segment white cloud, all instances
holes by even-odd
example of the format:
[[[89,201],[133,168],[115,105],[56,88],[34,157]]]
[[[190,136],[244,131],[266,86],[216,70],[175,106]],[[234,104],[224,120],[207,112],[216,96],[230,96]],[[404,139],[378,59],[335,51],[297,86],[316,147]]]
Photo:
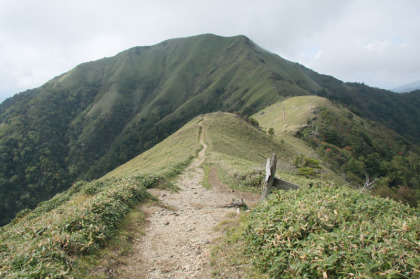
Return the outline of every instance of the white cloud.
[[[6,97],[23,90],[39,86],[53,77],[71,69],[80,63],[114,55],[119,52],[137,45],[151,45],[167,39],[207,33],[229,36],[244,34],[261,46],[287,59],[301,63],[321,73],[329,74],[345,81],[357,81],[380,87],[394,87],[420,78],[420,53],[420,34],[417,29],[420,24],[420,0],[355,0],[347,1],[325,0],[318,1],[304,0],[289,1],[281,0],[240,1],[236,0],[227,1],[161,0],[149,1],[127,0],[123,1],[113,0],[58,0],[1,0],[0,5],[0,101]]]

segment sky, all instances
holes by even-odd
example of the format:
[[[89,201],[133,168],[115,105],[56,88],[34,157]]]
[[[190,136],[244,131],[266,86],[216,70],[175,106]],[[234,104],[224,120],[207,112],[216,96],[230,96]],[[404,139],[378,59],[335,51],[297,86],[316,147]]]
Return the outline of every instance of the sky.
[[[375,87],[391,89],[420,79],[420,1],[416,0],[225,0],[54,0],[0,0],[0,102],[16,93],[38,87],[54,77],[70,70],[81,63],[112,56],[131,47],[153,45],[168,39],[210,33],[222,36],[246,35],[258,45],[288,60],[299,63],[322,74],[331,75],[345,82],[360,82]]]

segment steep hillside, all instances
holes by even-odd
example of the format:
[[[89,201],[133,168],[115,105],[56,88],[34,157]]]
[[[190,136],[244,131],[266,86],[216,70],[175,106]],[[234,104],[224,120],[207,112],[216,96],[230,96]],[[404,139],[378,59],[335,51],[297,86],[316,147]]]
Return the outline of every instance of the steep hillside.
[[[271,105],[253,116],[266,129],[273,128],[275,135],[283,138],[288,142],[299,142],[297,138],[301,139],[315,151],[319,157],[335,172],[341,173],[344,178],[356,186],[364,185],[368,176],[371,182],[377,178],[375,192],[380,195],[396,198],[416,207],[420,201],[420,150],[418,146],[411,144],[404,138],[393,131],[376,122],[367,120],[359,117],[340,105],[331,103],[328,99],[315,96],[302,96],[288,99],[282,102]]]
[[[304,72],[312,79],[324,89],[313,94],[327,98],[333,101],[338,102],[356,114],[364,118],[379,122],[388,128],[394,130],[408,139],[412,142],[419,144],[420,130],[416,120],[420,118],[419,104],[420,106],[420,91],[414,91],[408,94],[399,94],[389,91],[376,88],[372,88],[360,83],[344,83],[332,77],[319,74],[307,68],[301,67],[302,71]]]
[[[403,96],[357,84],[345,84],[330,77],[323,76],[262,49],[244,36],[226,38],[208,34],[187,38],[169,40],[153,46],[136,47],[120,53],[113,57],[83,64],[35,89],[20,94],[3,102],[0,106],[0,224],[5,224],[21,209],[35,207],[37,203],[68,187],[77,179],[89,180],[99,177],[158,143],[198,114],[216,111],[238,111],[245,115],[251,114],[277,101],[296,95],[319,94],[346,104],[360,115],[380,121],[413,141],[419,141],[420,129],[416,122],[420,117],[418,109],[420,94],[414,92]]]
[[[204,206],[198,202],[198,194],[215,192],[211,185],[207,191],[203,187],[211,180],[208,169],[216,169],[216,176],[236,190],[225,191],[224,195],[231,195],[241,189],[260,192],[265,160],[273,151],[280,155],[278,177],[286,177],[302,186],[298,192],[274,192],[266,202],[262,202],[251,214],[241,215],[246,223],[238,227],[225,220],[220,226],[229,226],[226,242],[208,242],[214,249],[212,263],[209,253],[201,255],[202,248],[196,248],[200,253],[189,251],[166,257],[161,261],[167,263],[169,258],[198,260],[211,270],[193,270],[201,278],[226,278],[226,271],[240,278],[247,278],[248,270],[259,270],[261,277],[284,275],[289,277],[310,275],[352,273],[358,276],[396,272],[408,276],[415,276],[418,254],[416,233],[420,224],[414,210],[390,200],[383,200],[343,187],[334,187],[340,179],[331,175],[329,180],[316,176],[309,178],[299,175],[297,171],[281,167],[294,160],[299,149],[257,127],[252,119],[248,121],[238,115],[221,112],[198,116],[159,144],[109,173],[100,179],[89,182],[79,181],[68,190],[41,204],[36,209],[23,211],[12,223],[0,228],[0,277],[9,278],[101,278],[120,275],[121,268],[132,263],[125,269],[144,270],[151,274],[160,269],[165,274],[190,274],[191,269],[174,264],[172,269],[158,265],[141,267],[148,260],[128,259],[132,254],[141,253],[149,241],[158,241],[164,247],[167,239],[153,236],[159,232],[145,230],[146,235],[143,241],[134,238],[143,232],[138,224],[130,230],[131,236],[122,228],[129,213],[145,216],[136,205],[142,202],[152,199],[155,203],[144,204],[142,209],[150,212],[157,202],[157,197],[151,197],[150,192],[161,194],[159,199],[171,195],[176,202],[189,190],[181,188],[178,193],[174,193],[174,178],[184,170],[201,148],[200,141],[208,146],[201,160],[205,175],[199,189],[192,188],[191,194],[199,213],[194,214],[199,219],[207,220],[207,216],[221,209],[213,204],[210,210],[201,210]],[[175,208],[162,204],[157,216],[147,227],[157,223],[168,231],[161,237],[184,238],[171,232],[172,223],[166,221],[168,217],[184,220],[178,215],[193,208]],[[106,253],[97,253],[110,244],[113,239],[116,256],[106,263],[100,260]],[[206,239],[214,228],[209,227],[210,222],[205,222],[200,237]],[[129,242],[130,249],[119,247],[124,242]],[[394,252],[381,255],[381,248]],[[175,229],[190,229],[180,223]],[[193,176],[188,170],[182,177]],[[377,257],[386,258],[378,264]],[[374,215],[378,222],[370,222]],[[292,242],[296,249],[289,249]],[[244,234],[249,241],[244,243]],[[336,253],[339,244],[341,253]],[[351,238],[345,237],[348,231]],[[302,256],[295,257],[295,252]]]
[[[145,188],[160,187],[170,187],[169,179],[180,173],[196,154],[200,147],[198,140],[201,128],[197,123],[203,118],[196,118],[161,143],[105,177],[91,182],[79,181],[66,191],[56,195],[51,199],[42,203],[33,210],[22,211],[10,224],[0,228],[0,278],[21,278],[25,277],[38,278],[71,278],[74,271],[84,273],[83,267],[78,266],[80,258],[84,255],[89,255],[102,248],[114,237],[121,222],[134,206],[140,202],[152,198]]]
[[[279,98],[279,90],[293,95],[306,93],[302,88],[289,82],[272,78],[275,66],[290,80],[303,75],[294,69],[293,64],[260,49],[244,36],[225,38],[210,35],[205,35],[190,38],[170,40],[151,47],[137,47],[121,53],[114,57],[83,64],[36,89],[23,93],[5,101],[1,106],[0,147],[1,152],[0,193],[2,201],[0,223],[4,224],[19,210],[27,207],[32,208],[39,202],[68,187],[77,178],[89,179],[96,178],[154,145],[199,113],[220,110],[244,110],[251,111],[261,108]],[[267,78],[268,82],[258,82]]]
[[[154,147],[112,171],[102,178],[91,182],[78,181],[68,190],[55,196],[51,199],[42,203],[33,210],[22,211],[12,223],[3,227],[0,232],[1,273],[7,276],[24,276],[42,277],[49,273],[59,277],[69,273],[72,269],[77,267],[79,257],[85,254],[89,254],[104,246],[115,234],[119,223],[135,204],[150,197],[145,188],[162,187],[171,187],[171,179],[182,171],[197,154],[200,148],[199,137],[201,133],[205,133],[205,139],[208,145],[206,167],[216,167],[221,177],[234,187],[238,185],[259,192],[262,175],[262,165],[272,152],[285,155],[283,161],[290,161],[295,151],[236,115],[224,113],[215,113],[204,116],[200,114],[182,128]],[[296,181],[307,184],[307,180],[296,177]]]

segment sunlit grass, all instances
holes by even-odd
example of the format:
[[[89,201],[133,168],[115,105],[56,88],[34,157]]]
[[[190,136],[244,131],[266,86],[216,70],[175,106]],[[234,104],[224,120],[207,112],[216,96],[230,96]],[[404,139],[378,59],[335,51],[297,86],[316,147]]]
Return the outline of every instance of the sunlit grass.
[[[197,124],[202,120],[202,116],[198,116],[179,130],[157,145],[121,166],[110,172],[104,177],[126,177],[138,175],[151,174],[158,176],[172,177],[175,175],[180,173],[190,162],[197,155],[198,151],[202,148],[198,139],[200,131],[200,126]]]

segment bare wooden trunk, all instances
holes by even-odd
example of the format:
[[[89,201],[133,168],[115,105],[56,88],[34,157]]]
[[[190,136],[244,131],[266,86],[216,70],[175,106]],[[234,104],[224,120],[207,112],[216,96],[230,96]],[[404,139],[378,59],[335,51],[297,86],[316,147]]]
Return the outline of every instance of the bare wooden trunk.
[[[267,158],[266,171],[266,177],[265,177],[263,189],[262,194],[262,199],[266,198],[266,197],[269,193],[274,181],[276,168],[277,161],[277,157],[275,153],[273,153],[272,157],[268,159]]]
[[[295,184],[281,179],[275,178],[275,175],[277,160],[275,153],[273,153],[272,157],[267,159],[266,170],[266,176],[264,182],[262,194],[262,199],[265,199],[270,193],[271,188],[275,187],[274,188],[287,191],[290,190],[294,190],[299,188],[299,186]]]
[[[295,184],[281,179],[275,178],[272,187],[274,188],[287,191],[290,190],[294,190],[299,188],[299,186]]]

